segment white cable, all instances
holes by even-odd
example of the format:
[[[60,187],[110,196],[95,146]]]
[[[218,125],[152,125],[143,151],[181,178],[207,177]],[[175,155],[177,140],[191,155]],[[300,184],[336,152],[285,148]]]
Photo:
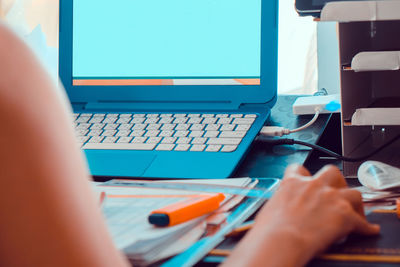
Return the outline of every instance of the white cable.
[[[261,129],[260,134],[260,135],[267,136],[278,136],[282,137],[283,135],[287,135],[291,133],[297,132],[305,129],[311,126],[318,118],[320,114],[321,110],[320,108],[316,108],[314,117],[306,124],[298,128],[291,130],[283,127],[273,126],[265,126]]]
[[[315,114],[313,118],[306,124],[298,128],[291,130],[290,129],[290,133],[291,133],[297,132],[303,130],[307,128],[313,124],[314,124],[317,119],[318,119],[320,112],[320,110],[318,109]]]

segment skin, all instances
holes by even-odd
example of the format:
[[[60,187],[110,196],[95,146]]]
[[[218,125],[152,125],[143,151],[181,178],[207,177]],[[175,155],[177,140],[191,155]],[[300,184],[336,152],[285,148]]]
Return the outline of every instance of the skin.
[[[0,266],[128,266],[128,262],[114,246],[108,233],[97,201],[93,195],[88,182],[89,178],[87,167],[75,140],[73,127],[70,118],[71,111],[63,94],[46,74],[30,50],[4,26],[0,24],[0,120],[2,124],[0,135],[0,175],[2,182],[0,189],[0,237]],[[379,227],[368,223],[364,217],[360,194],[347,188],[344,179],[338,170],[332,167],[325,168],[313,177],[302,167],[296,166],[288,169],[281,187],[276,194],[260,212],[254,229],[242,240],[225,265],[230,266],[262,266],[267,262],[271,266],[301,266],[333,242],[354,231],[364,234],[378,234]]]
[[[127,262],[121,254],[116,250],[108,233],[100,210],[88,183],[89,177],[86,165],[77,146],[65,99],[47,75],[29,49],[4,26],[0,25],[0,120],[3,126],[0,132],[0,177],[2,177],[2,185],[0,191],[0,213],[3,217],[0,221],[0,266],[126,266]]]
[[[235,249],[230,258],[225,262],[224,266],[265,266],[266,262],[270,266],[303,266],[317,254],[324,251],[328,246],[334,242],[342,239],[352,232],[367,235],[374,235],[379,234],[380,226],[368,223],[365,216],[360,192],[348,188],[344,178],[339,170],[333,166],[326,166],[313,176],[302,166],[292,165],[286,171],[284,180],[272,199],[264,206],[257,216],[255,227],[249,232]]]

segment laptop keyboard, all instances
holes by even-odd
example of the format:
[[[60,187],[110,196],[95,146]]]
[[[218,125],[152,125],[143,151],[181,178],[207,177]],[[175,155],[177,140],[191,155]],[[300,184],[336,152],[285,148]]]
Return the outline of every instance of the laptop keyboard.
[[[160,151],[231,152],[235,151],[258,116],[254,114],[149,114],[131,114],[127,113],[117,114],[81,113],[74,113],[73,118],[75,122],[75,128],[77,137],[82,149],[106,149],[129,150],[156,150]]]

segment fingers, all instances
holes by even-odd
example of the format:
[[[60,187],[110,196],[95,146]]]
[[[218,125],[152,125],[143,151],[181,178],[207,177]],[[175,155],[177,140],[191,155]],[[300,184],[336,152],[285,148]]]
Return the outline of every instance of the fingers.
[[[380,232],[380,226],[377,224],[372,224],[370,223],[364,218],[358,214],[355,214],[353,217],[354,228],[354,232],[359,234],[366,235],[378,235]]]
[[[304,167],[301,165],[295,164],[291,164],[293,165],[288,166],[286,170],[285,171],[284,178],[290,178],[302,176],[311,176],[310,172]]]
[[[360,192],[356,190],[352,189],[341,189],[339,192],[340,196],[349,202],[353,208],[358,214],[364,218],[365,218],[363,202],[362,201],[362,196]]]
[[[344,177],[338,168],[334,166],[330,165],[328,165],[323,168],[314,175],[315,179],[317,179],[323,183],[323,184],[336,188],[343,188],[347,187],[347,184]]]
[[[375,235],[379,234],[380,230],[380,226],[376,224],[372,224],[368,222],[365,216],[361,193],[359,191],[351,189],[340,189],[340,194],[344,199],[348,201],[353,208],[354,211],[352,216],[354,223],[354,227],[353,232],[364,235]]]

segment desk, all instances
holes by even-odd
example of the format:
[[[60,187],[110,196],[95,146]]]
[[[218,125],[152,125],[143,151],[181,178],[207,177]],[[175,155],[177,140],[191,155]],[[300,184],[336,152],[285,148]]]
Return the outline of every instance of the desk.
[[[312,164],[319,158],[320,154],[316,153],[310,153],[312,150],[306,147],[297,145],[291,146],[284,146],[266,147],[255,142],[251,148],[248,154],[233,176],[234,177],[282,177],[287,166],[294,163],[303,164],[313,172],[317,171],[317,167],[327,163],[337,164],[336,160],[330,160],[316,165]],[[340,120],[338,126],[334,125],[338,114],[321,114],[316,122],[310,127],[304,130],[290,135],[289,138],[293,138],[305,142],[316,144],[321,140],[330,144],[328,148],[333,149],[336,153],[340,148]],[[287,127],[285,128],[294,129],[303,125],[310,121],[313,116],[309,115],[297,116],[292,113],[292,105],[298,96],[288,95],[278,96],[278,100],[271,112],[271,117],[267,125]],[[329,136],[323,136],[323,133],[329,133]],[[333,125],[328,124],[332,118]],[[328,127],[329,131],[323,131]]]
[[[313,173],[317,171],[323,166],[327,164],[333,164],[341,168],[341,161],[336,159],[330,158],[318,152],[299,146],[279,146],[265,149],[259,146],[255,143],[246,158],[235,173],[233,177],[241,177],[245,176],[258,177],[282,177],[284,170],[288,164],[296,163],[303,164]],[[329,115],[323,114],[314,125],[307,129],[298,133],[293,134],[289,137],[319,145],[341,154],[340,114],[335,114]],[[272,116],[269,125],[282,126],[290,128],[295,128],[304,124],[310,120],[312,116],[294,116],[291,112],[291,105],[297,96],[280,96],[276,105],[272,110]],[[346,262],[330,262],[315,260],[308,264],[308,267],[316,267],[320,266],[329,267],[343,267],[347,266],[366,267],[388,267],[399,266],[396,264],[384,263]],[[206,257],[203,261],[197,264],[197,266],[215,266],[223,260],[218,257]],[[232,248],[239,240],[238,238],[231,238],[224,241],[218,248]],[[348,183],[351,185],[359,185],[357,180],[349,178]]]

